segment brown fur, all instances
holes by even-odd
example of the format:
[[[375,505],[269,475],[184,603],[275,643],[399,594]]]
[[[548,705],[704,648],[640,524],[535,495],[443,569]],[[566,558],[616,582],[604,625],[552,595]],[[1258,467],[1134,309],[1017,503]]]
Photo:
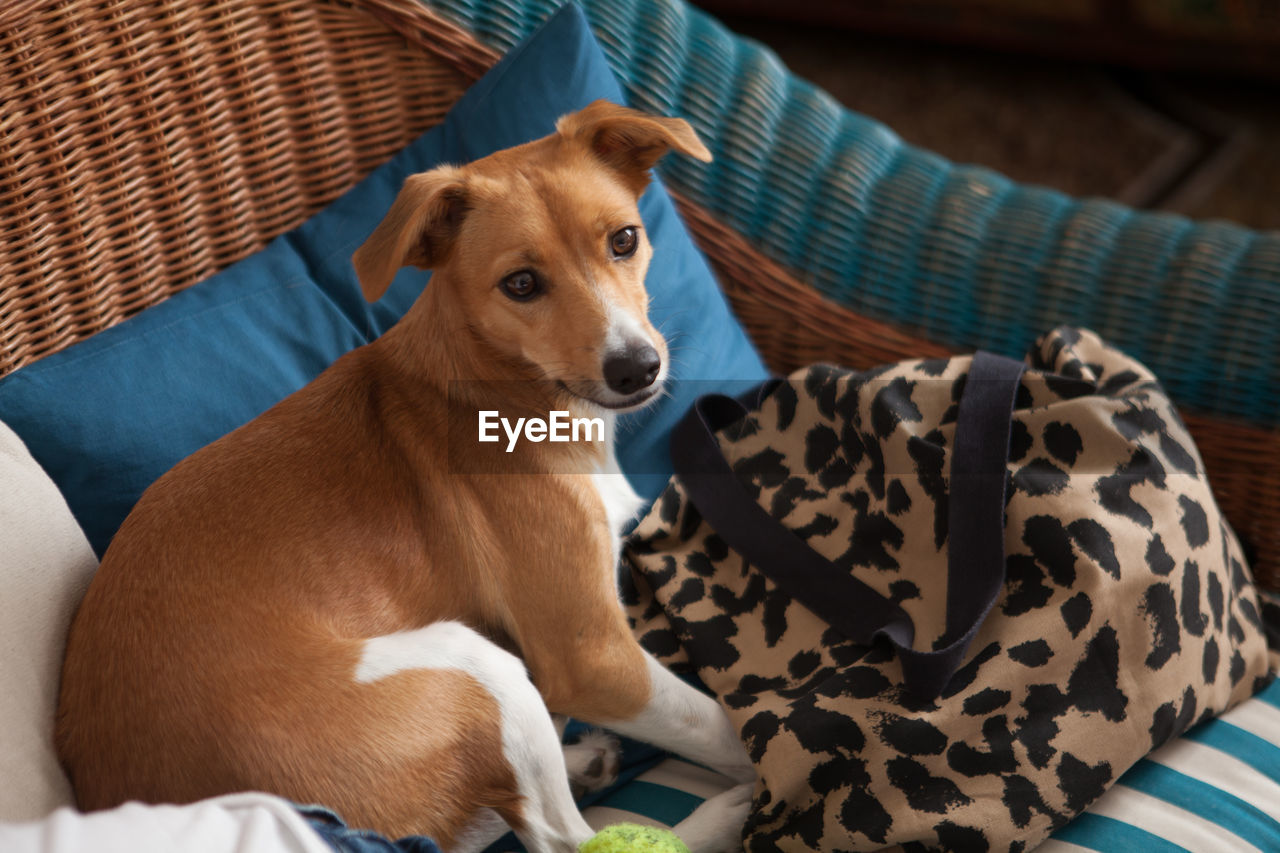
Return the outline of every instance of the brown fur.
[[[599,103],[562,121],[560,133],[470,164],[414,176],[354,260],[367,297],[377,299],[403,263],[435,267],[433,280],[402,321],[380,339],[344,356],[310,384],[248,424],[185,459],[146,491],[108,549],[69,634],[56,740],[82,809],[100,809],[128,800],[179,802],[254,788],[335,807],[350,823],[392,835],[428,834],[449,844],[477,806],[489,806],[518,827],[522,816],[514,778],[502,754],[496,703],[470,676],[454,671],[413,670],[361,685],[352,676],[365,639],[454,618],[521,655],[550,710],[589,721],[628,718],[649,698],[644,661],[615,598],[611,538],[602,504],[585,473],[602,459],[597,445],[522,442],[511,455],[500,445],[458,445],[457,435],[475,436],[475,410],[599,413],[583,396],[599,387],[605,316],[602,293],[644,319],[647,240],[627,262],[606,256],[607,235],[623,225],[641,225],[635,201],[654,159],[668,147],[707,157],[683,121],[651,118]],[[550,290],[539,300],[517,304],[496,287],[509,271],[532,266],[543,272]]]

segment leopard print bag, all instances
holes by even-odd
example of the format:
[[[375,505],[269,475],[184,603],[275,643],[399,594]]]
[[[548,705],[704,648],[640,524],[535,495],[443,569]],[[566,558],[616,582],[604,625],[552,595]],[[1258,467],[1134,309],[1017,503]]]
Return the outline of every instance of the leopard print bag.
[[[1088,805],[1147,751],[1256,692],[1268,679],[1269,659],[1255,589],[1238,541],[1216,507],[1199,455],[1170,401],[1148,369],[1087,332],[1060,328],[1037,342],[1026,368],[1007,376],[1003,426],[970,426],[981,382],[965,388],[977,357],[905,362],[866,372],[812,366],[766,388],[758,404],[708,438],[724,470],[718,478],[687,460],[624,548],[624,598],[638,638],[664,664],[693,669],[725,706],[758,768],[759,780],[744,840],[749,851],[1029,850]],[[976,444],[995,454],[995,478],[960,468],[961,448]],[[727,482],[755,508],[725,514]],[[994,583],[980,572],[982,559],[994,565]]]

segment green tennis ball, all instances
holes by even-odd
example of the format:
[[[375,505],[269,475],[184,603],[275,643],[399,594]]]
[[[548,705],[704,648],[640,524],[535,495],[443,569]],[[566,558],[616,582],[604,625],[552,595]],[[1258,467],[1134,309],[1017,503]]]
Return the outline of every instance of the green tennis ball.
[[[578,853],[690,853],[689,848],[671,831],[664,829],[630,823],[620,823],[602,829],[593,837],[580,845]]]

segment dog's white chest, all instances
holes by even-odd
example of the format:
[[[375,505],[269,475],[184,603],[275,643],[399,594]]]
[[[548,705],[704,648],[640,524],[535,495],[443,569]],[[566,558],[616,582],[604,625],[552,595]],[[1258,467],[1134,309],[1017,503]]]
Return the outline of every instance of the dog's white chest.
[[[607,569],[613,576],[615,588],[619,579],[617,570],[621,546],[621,531],[624,525],[634,517],[643,503],[618,468],[611,449],[608,461],[613,470],[606,469],[592,475],[593,481],[604,507],[610,531],[610,559]]]
[[[593,482],[603,504],[611,533],[617,538],[625,524],[635,517],[642,504],[641,498],[636,494],[623,474],[617,468],[616,461],[610,458],[614,470],[603,470],[592,475]]]
[[[603,504],[610,532],[614,540],[614,554],[616,562],[620,533],[623,527],[636,516],[643,503],[620,470],[614,448],[615,419],[608,417],[605,423],[606,458],[592,475],[592,481]]]

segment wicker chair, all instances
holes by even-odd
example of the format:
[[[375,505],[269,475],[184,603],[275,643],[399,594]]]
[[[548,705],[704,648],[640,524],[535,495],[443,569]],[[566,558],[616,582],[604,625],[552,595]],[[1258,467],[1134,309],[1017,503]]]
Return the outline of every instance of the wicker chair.
[[[821,91],[789,74],[773,55],[676,0],[583,0],[587,13],[634,106],[690,118],[717,157],[710,166],[672,160],[663,173],[737,312],[770,365],[780,371],[822,359],[855,367],[979,346],[1020,355],[1035,334],[1063,321],[1088,326],[1147,361],[1182,405],[1227,514],[1253,549],[1259,580],[1280,587],[1280,234],[1133,211],[1106,201],[1077,201],[1050,190],[1019,185],[981,168],[958,166],[905,144],[881,125],[844,110]],[[305,220],[443,116],[467,85],[552,11],[558,0],[13,0],[0,10],[0,102],[6,104],[0,158],[0,375],[72,344],[216,272]]]

